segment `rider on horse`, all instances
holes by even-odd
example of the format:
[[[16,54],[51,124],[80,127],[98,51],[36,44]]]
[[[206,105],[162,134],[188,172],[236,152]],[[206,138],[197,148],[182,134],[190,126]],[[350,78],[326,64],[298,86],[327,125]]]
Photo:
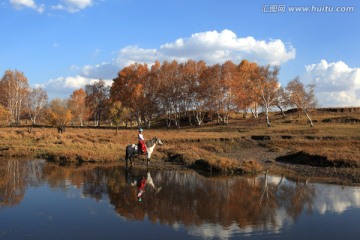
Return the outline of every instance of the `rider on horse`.
[[[145,141],[143,134],[143,129],[141,128],[139,129],[138,138],[138,150],[139,154],[146,154],[147,152],[146,148]]]

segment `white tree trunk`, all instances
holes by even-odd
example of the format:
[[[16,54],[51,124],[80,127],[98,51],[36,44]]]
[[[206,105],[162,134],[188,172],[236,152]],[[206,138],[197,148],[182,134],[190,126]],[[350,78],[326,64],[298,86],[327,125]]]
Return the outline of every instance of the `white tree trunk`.
[[[313,127],[314,125],[311,119],[308,114],[306,109],[304,109],[304,111],[308,120],[310,124],[310,127]]]

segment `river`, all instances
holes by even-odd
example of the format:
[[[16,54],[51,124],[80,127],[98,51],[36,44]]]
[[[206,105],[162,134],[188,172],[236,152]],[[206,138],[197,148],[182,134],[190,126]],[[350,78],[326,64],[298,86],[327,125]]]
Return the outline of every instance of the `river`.
[[[30,160],[0,159],[0,239],[222,239],[360,239],[360,187],[332,185],[286,178],[265,173],[251,177],[205,177],[193,171],[161,171],[133,168],[129,170],[118,164],[86,164],[75,166],[61,166],[41,160]]]

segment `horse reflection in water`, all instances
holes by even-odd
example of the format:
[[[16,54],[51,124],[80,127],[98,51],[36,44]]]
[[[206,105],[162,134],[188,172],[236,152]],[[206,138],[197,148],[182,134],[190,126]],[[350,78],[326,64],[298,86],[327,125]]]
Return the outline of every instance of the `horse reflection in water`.
[[[140,156],[139,152],[140,152],[138,148],[138,144],[131,144],[126,147],[126,152],[125,157],[126,165],[128,165],[128,161],[130,160],[130,164],[132,167],[132,159],[137,156]],[[162,145],[163,143],[159,138],[155,137],[145,143],[147,151],[146,156],[147,165],[149,164],[151,156],[157,144]]]
[[[133,167],[128,168],[127,166],[125,169],[125,173],[126,183],[133,187],[137,187],[136,199],[140,202],[142,201],[142,197],[145,192],[146,185],[150,187],[147,189],[150,189],[155,192],[155,194],[159,193],[163,187],[159,187],[155,185],[153,179],[149,170],[147,169],[146,177],[144,174],[143,174],[136,176],[135,177],[131,170],[132,168]]]

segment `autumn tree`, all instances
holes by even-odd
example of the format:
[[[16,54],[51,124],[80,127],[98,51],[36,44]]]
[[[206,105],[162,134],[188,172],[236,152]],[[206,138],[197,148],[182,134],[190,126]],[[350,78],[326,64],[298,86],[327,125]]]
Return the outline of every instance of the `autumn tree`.
[[[10,117],[10,114],[6,108],[1,104],[0,105],[0,123],[3,124],[7,123]]]
[[[96,126],[100,127],[100,121],[104,119],[104,115],[106,114],[106,111],[110,102],[109,97],[110,88],[106,86],[104,81],[100,79],[100,80],[93,83],[94,84],[89,84],[85,85],[86,99],[85,98],[86,104],[89,108],[94,121]]]
[[[23,73],[17,70],[13,71],[7,70],[2,78],[0,82],[0,86],[2,93],[0,99],[1,103],[7,108],[10,114],[10,124],[18,125],[20,122],[20,117],[25,107],[26,98],[27,98],[29,91],[28,79],[26,77]]]
[[[69,109],[67,100],[59,98],[58,98],[51,100],[45,111],[45,119],[47,123],[57,128],[57,129],[59,133],[63,133],[65,130],[65,128],[69,121],[71,121],[72,117],[71,110]]]
[[[260,101],[261,105],[265,108],[265,112],[267,125],[269,127],[271,126],[269,116],[269,111],[270,107],[275,105],[275,100],[277,99],[278,95],[278,91],[280,86],[278,80],[278,78],[279,68],[275,66],[276,67],[271,68],[268,64],[268,66],[263,66],[259,68],[259,75],[255,82],[256,89],[260,96]]]
[[[142,116],[144,121],[147,128],[151,128],[151,123],[154,117],[159,116],[160,110],[159,102],[160,102],[158,93],[159,87],[159,82],[157,77],[160,69],[160,64],[157,60],[151,67],[151,68],[147,75],[143,77],[144,91],[144,97],[142,107]]]
[[[284,110],[286,108],[289,106],[290,106],[290,102],[288,94],[283,87],[279,86],[281,87],[278,89],[276,98],[274,102],[275,106],[276,106],[280,109],[281,113],[283,116],[284,117],[286,116]]]
[[[201,87],[206,96],[205,100],[208,111],[212,112],[216,115],[218,120],[222,123],[224,123],[223,115],[222,114],[224,110],[225,105],[224,104],[224,98],[226,90],[222,76],[222,68],[220,64],[216,64],[206,68],[202,75]]]
[[[243,60],[237,67],[236,77],[232,84],[232,88],[234,89],[235,96],[235,102],[238,108],[244,110],[244,117],[246,114],[249,107],[255,119],[258,117],[258,106],[260,99],[260,95],[257,90],[257,86],[255,81],[258,77],[258,70],[259,66],[255,63],[247,61],[248,60]]]
[[[169,62],[166,61],[162,63],[159,73],[158,78],[159,84],[159,88],[158,92],[159,96],[160,104],[164,113],[165,113],[167,117],[166,119],[168,129],[172,121],[177,128],[181,127],[180,126],[180,113],[181,115],[180,107],[180,103],[183,96],[182,88],[182,84],[180,76],[180,70],[178,62],[174,60],[175,61]]]
[[[132,111],[135,115],[138,125],[142,125],[146,118],[149,123],[152,117],[146,114],[146,109],[151,107],[151,98],[146,98],[152,95],[150,90],[151,84],[151,80],[152,79],[148,78],[149,70],[147,64],[139,64],[135,70],[135,78],[132,79],[129,86],[131,90],[129,97],[130,105],[133,111]]]
[[[43,110],[46,105],[48,100],[48,96],[46,91],[44,89],[40,88],[34,88],[29,90],[28,99],[27,97],[26,105],[30,120],[34,126],[38,117]]]
[[[27,161],[22,161],[10,158],[9,160],[3,159],[0,164],[0,174],[1,178],[0,183],[0,208],[3,208],[5,206],[15,206],[19,204],[22,200],[24,198],[27,186],[27,178],[29,169],[27,165]]]
[[[237,66],[231,61],[226,61],[222,66],[222,77],[223,91],[224,95],[222,112],[223,116],[223,120],[222,122],[227,124],[228,122],[229,117],[229,113],[235,109],[236,103],[236,96],[235,98],[236,91],[234,87],[234,82],[237,81],[238,72],[237,71]]]
[[[129,108],[123,107],[120,101],[115,101],[117,102],[113,102],[110,108],[110,114],[109,112],[110,118],[115,125],[116,127],[116,136],[118,132],[118,128],[121,123],[122,122],[126,121],[129,117],[130,118],[131,111]]]
[[[296,76],[296,78],[289,82],[286,87],[286,91],[288,92],[290,102],[297,107],[298,111],[303,111],[305,114],[310,124],[310,127],[313,127],[314,125],[308,113],[309,112],[309,108],[313,108],[316,107],[317,101],[317,100],[314,93],[315,84],[310,84],[305,87],[303,83],[300,82],[300,78]]]
[[[83,126],[84,124],[84,120],[88,119],[89,111],[86,105],[86,98],[87,96],[85,91],[83,88],[79,88],[81,89],[76,90],[72,93],[68,102],[69,106],[74,117],[74,118],[79,120],[80,124],[80,126]]]
[[[110,96],[112,101],[120,101],[124,107],[131,108],[135,118],[140,126],[144,120],[145,114],[144,110],[151,104],[150,98],[146,99],[147,96],[150,97],[151,92],[148,87],[151,87],[151,83],[148,82],[148,75],[149,71],[146,64],[132,64],[122,69],[118,74],[117,78],[113,79],[113,84],[110,90]]]
[[[191,126],[192,124],[192,120],[193,118],[195,123],[198,127],[202,124],[205,116],[205,109],[204,102],[205,96],[200,86],[200,78],[203,72],[206,68],[206,65],[204,61],[200,61],[196,62],[192,60],[189,60],[183,64],[181,69],[182,87],[183,96],[182,99],[181,108],[185,111],[185,115],[188,119]]]

